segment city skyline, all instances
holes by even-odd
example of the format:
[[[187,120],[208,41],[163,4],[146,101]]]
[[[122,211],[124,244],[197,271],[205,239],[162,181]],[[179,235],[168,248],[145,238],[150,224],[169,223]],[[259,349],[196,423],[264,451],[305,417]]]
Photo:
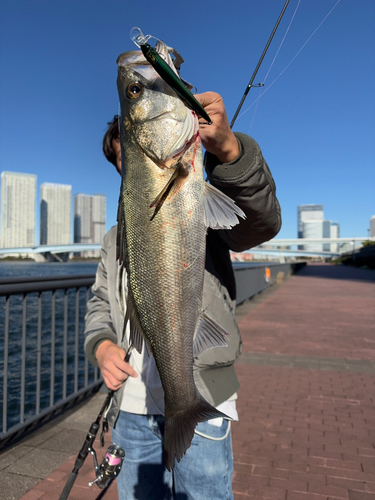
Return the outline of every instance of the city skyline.
[[[74,207],[72,212],[72,186],[48,182],[43,183],[40,187],[41,196],[39,205],[40,215],[40,235],[36,236],[36,225],[37,210],[22,210],[21,202],[25,195],[19,184],[22,179],[32,179],[33,187],[35,194],[28,200],[29,206],[36,206],[37,178],[36,174],[3,171],[1,175],[1,207],[0,244],[2,248],[20,246],[34,246],[39,244],[101,243],[106,231],[106,195],[78,193],[74,195]],[[305,204],[297,207],[297,238],[340,237],[341,228],[339,222],[324,219],[323,204]],[[28,217],[34,217],[34,230],[29,224],[27,237],[15,239],[15,225],[8,224],[8,230],[5,222],[7,217],[11,220],[7,206],[17,206],[18,221],[20,221],[20,214],[27,213]],[[299,245],[297,248],[312,251],[328,251],[337,252],[339,247],[337,243],[322,245],[314,244],[306,245]],[[85,202],[81,201],[80,210],[85,222],[80,226],[84,228],[78,237],[76,199],[86,200],[86,208],[83,208]],[[374,236],[375,228],[375,216],[370,216],[368,236]],[[6,202],[12,191],[20,194],[10,205]],[[26,223],[19,222],[17,228],[17,234],[23,231]],[[33,230],[35,235],[33,244],[29,241]],[[12,225],[13,236],[9,239],[10,229]],[[13,242],[5,245],[4,241]],[[49,211],[46,209],[49,203]],[[26,241],[30,243],[19,243]]]
[[[34,230],[28,227],[28,244],[10,244],[5,246],[4,241],[26,241],[25,237],[21,239],[10,239],[5,224],[7,205],[5,201],[6,186],[11,186],[2,179],[14,178],[12,185],[15,192],[22,192],[16,187],[15,180],[24,179],[33,179],[35,187],[34,203],[36,207],[37,175],[18,172],[3,171],[1,175],[0,236],[0,244],[2,248],[18,246],[34,246],[38,244],[66,244],[78,242],[87,243],[101,243],[103,237],[107,230],[106,223],[106,196],[101,194],[90,194],[78,193],[74,195],[74,206],[72,212],[72,186],[57,183],[45,182],[40,185],[39,224],[35,223],[39,211],[30,209],[26,211],[29,217],[34,217]],[[305,204],[297,206],[297,238],[332,237],[339,237],[341,231],[339,222],[324,219],[323,204]],[[75,200],[77,196],[86,197],[91,205],[90,210],[97,215],[90,215],[90,229],[85,231],[81,239],[76,239],[76,233]],[[338,244],[325,245],[321,248],[317,245],[299,245],[298,248],[311,251],[330,250],[334,252],[338,251]],[[375,228],[375,216],[370,216],[369,223],[368,236],[374,236]],[[45,229],[48,217],[50,218],[49,224],[55,237],[48,237],[48,233]],[[69,192],[70,202],[60,199],[64,190]],[[50,202],[54,204],[48,215],[46,208],[48,193]],[[19,214],[23,212],[20,207],[20,197],[15,201]],[[35,231],[34,243],[30,243],[31,231]],[[22,232],[23,222],[18,227],[18,233]],[[38,224],[41,229],[37,235]],[[57,197],[51,196],[52,191]]]
[[[37,190],[37,175],[20,172],[3,171],[1,175],[0,210],[0,247],[5,248],[35,246],[41,244],[69,244],[74,242],[74,210],[72,210],[72,185],[49,182],[43,182]],[[104,237],[106,225],[106,195],[93,193],[95,194],[85,196],[96,199],[93,206],[95,215],[94,229],[95,243],[102,243],[97,238]],[[102,217],[104,209],[104,222]]]

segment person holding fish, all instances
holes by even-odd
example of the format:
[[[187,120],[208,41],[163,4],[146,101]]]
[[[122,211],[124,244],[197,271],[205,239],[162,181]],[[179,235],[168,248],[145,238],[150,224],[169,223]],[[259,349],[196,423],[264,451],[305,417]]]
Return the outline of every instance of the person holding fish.
[[[274,181],[257,143],[247,135],[231,131],[221,95],[211,92],[195,95],[197,103],[185,100],[182,91],[175,91],[172,83],[162,76],[142,42],[140,51],[127,52],[118,57],[118,86],[122,116],[111,123],[103,142],[104,153],[122,175],[117,225],[104,238],[102,255],[86,317],[85,352],[92,364],[99,367],[108,389],[116,391],[108,412],[113,442],[125,449],[124,465],[118,479],[119,500],[142,499],[233,499],[232,486],[233,464],[230,427],[231,420],[237,420],[236,402],[239,385],[233,364],[241,352],[241,337],[234,317],[236,293],[234,276],[229,252],[248,249],[274,237],[281,227],[281,216]],[[158,41],[155,50],[179,79],[179,69],[169,55],[175,50]],[[206,159],[203,167],[202,143],[206,150]],[[204,182],[204,167],[209,182]]]

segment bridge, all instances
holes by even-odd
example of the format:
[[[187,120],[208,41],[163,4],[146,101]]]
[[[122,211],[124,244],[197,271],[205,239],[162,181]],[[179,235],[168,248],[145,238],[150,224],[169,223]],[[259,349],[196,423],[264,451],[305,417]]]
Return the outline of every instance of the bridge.
[[[101,247],[101,244],[89,244],[73,243],[75,244],[61,245],[39,245],[31,247],[24,247],[2,248],[0,250],[0,256],[19,255],[27,255],[34,258],[34,260],[41,262],[50,261],[66,262],[68,260],[71,253],[78,253],[90,251],[100,251]]]
[[[275,238],[256,247],[249,250],[249,253],[255,254],[272,255],[277,255],[281,258],[286,257],[316,257],[331,258],[338,257],[348,251],[347,245],[350,245],[349,251],[353,251],[365,241],[375,241],[375,237],[349,237],[341,238],[301,238],[289,239]],[[309,251],[291,247],[298,247],[312,244],[322,244],[326,245],[337,244],[339,245],[339,252],[325,251]]]
[[[284,257],[323,257],[330,258],[339,256],[340,252],[323,251],[314,252],[289,248],[291,247],[312,244],[351,244],[353,249],[359,244],[367,240],[375,241],[375,237],[346,237],[344,238],[324,238],[286,239],[276,238],[262,244],[250,250],[249,253],[260,255],[276,255]],[[13,255],[28,255],[39,261],[67,261],[70,253],[74,253],[98,251],[101,249],[101,244],[91,244],[76,243],[65,245],[39,245],[31,247],[0,248],[0,256]]]

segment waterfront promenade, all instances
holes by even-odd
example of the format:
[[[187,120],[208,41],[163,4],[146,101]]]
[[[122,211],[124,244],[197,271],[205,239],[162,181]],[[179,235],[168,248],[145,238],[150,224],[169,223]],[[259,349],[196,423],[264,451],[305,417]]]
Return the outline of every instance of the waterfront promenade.
[[[241,383],[238,404],[240,421],[233,424],[233,442],[235,465],[233,488],[236,500],[262,499],[287,500],[375,500],[375,271],[323,265],[311,265],[281,284],[276,285],[250,302],[238,308],[237,316],[243,339],[243,353],[235,366]],[[0,500],[58,500],[90,424],[94,420],[105,394],[98,394],[88,404],[54,423],[0,456]],[[87,483],[94,478],[92,459],[90,455],[82,468],[69,498],[82,500],[103,498],[107,500],[117,499],[115,482],[104,495],[97,487],[88,488]]]

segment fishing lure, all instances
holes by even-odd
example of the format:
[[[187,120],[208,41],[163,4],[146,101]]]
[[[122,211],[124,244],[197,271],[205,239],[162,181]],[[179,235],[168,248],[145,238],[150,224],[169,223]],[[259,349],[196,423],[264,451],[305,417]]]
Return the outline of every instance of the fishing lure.
[[[186,105],[204,119],[206,120],[209,125],[213,123],[204,109],[169,66],[152,46],[146,42],[153,36],[149,35],[144,36],[140,28],[134,27],[130,33],[130,37],[135,44],[140,47],[145,58],[153,67],[160,76],[177,94]]]

